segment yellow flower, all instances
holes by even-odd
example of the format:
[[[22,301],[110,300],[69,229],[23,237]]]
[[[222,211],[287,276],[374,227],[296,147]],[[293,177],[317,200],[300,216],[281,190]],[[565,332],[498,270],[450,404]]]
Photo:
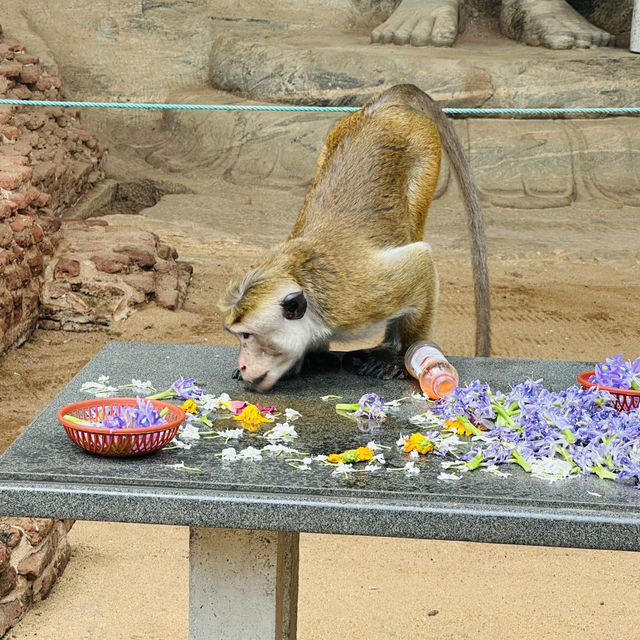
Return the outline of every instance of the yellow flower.
[[[466,427],[463,423],[457,420],[447,420],[444,422],[445,428],[444,430],[448,430],[452,431],[455,430],[458,435],[467,436],[473,435],[473,432]],[[488,428],[483,425],[478,428],[484,432]]]
[[[187,399],[184,403],[181,408],[185,411],[192,414],[198,414],[199,412],[197,405],[195,401],[190,399]]]
[[[327,461],[331,463],[337,463],[342,461],[342,455],[334,453],[328,456]]]
[[[356,456],[358,461],[367,461],[372,459],[374,455],[374,451],[368,447],[360,447],[356,449]]]
[[[456,420],[446,420],[444,424],[445,424],[445,430],[456,431],[458,435],[467,436],[472,435],[472,432],[465,427],[460,421]]]
[[[413,433],[410,437],[405,439],[404,451],[408,453],[414,450],[423,455],[434,449],[434,444],[421,433]]]
[[[233,416],[233,419],[241,422],[243,427],[250,431],[256,431],[261,423],[268,423],[272,421],[264,416],[255,405],[249,404],[244,408],[240,414]]]

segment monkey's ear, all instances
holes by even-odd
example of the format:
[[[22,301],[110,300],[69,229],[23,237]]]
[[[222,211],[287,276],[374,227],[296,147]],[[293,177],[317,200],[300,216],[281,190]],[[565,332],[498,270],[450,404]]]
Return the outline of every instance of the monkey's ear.
[[[281,304],[283,311],[283,316],[285,319],[292,320],[301,319],[305,314],[307,307],[307,301],[302,291],[290,293],[282,300]]]

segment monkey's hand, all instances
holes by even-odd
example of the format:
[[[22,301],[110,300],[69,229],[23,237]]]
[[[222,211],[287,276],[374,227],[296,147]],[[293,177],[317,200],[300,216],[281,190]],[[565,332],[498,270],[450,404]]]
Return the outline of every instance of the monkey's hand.
[[[241,369],[236,368],[233,373],[232,375],[232,379],[237,380],[242,380],[242,376],[240,370]]]
[[[344,353],[342,360],[343,368],[358,375],[374,377],[378,379],[387,380],[409,377],[407,373],[401,358],[398,353],[390,349],[382,347],[352,351]]]
[[[301,375],[308,375],[320,372],[323,373],[329,373],[338,372],[341,367],[342,352],[318,351],[312,351],[305,355],[300,371]]]

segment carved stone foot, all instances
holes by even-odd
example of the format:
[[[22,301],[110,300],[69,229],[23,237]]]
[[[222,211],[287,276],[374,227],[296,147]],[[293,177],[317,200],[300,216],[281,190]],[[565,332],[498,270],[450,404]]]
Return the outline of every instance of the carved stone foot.
[[[410,44],[414,46],[452,46],[458,33],[458,12],[460,0],[403,0],[391,16],[381,25],[374,30],[371,35],[371,42],[384,44],[393,43],[399,45]]]
[[[608,33],[592,25],[563,0],[502,0],[500,26],[503,33],[509,37],[533,46],[543,46],[553,49],[587,48],[593,46],[614,46],[615,38]]]
[[[383,348],[376,348],[353,351],[344,353],[342,360],[342,365],[344,370],[360,375],[373,377],[379,379],[386,380],[409,377],[407,373],[400,356],[396,353]]]

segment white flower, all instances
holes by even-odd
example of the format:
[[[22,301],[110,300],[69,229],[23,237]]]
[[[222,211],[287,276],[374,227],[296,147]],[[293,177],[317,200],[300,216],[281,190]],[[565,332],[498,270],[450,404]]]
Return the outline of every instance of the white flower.
[[[241,439],[244,434],[244,428],[239,428],[237,429],[220,430],[215,432],[217,435],[227,440],[232,439]]]
[[[287,422],[292,421],[294,421],[300,417],[301,417],[301,413],[291,408],[286,408],[284,414],[285,412],[285,418]]]
[[[180,449],[190,449],[192,445],[191,444],[187,444],[181,441],[176,438],[174,438],[170,443],[170,445],[175,446]]]
[[[542,478],[552,481],[569,477],[573,468],[570,462],[556,457],[545,457],[536,459],[531,462],[531,475]]]
[[[264,437],[271,441],[275,441],[280,439],[284,440],[293,439],[299,437],[294,427],[285,422],[286,423],[280,423],[270,430],[264,433]]]
[[[411,461],[406,463],[403,469],[406,475],[416,475],[420,473],[420,469],[416,466],[414,461]]]
[[[405,440],[409,439],[410,436],[408,435],[400,434],[400,436],[398,440],[396,441],[396,445],[400,446],[404,446],[405,444]]]
[[[82,384],[80,391],[93,394],[97,397],[104,397],[118,391],[117,387],[110,386],[107,384],[109,380],[109,376],[100,376],[99,381],[97,382],[90,381]]]
[[[136,379],[132,379],[130,384],[126,385],[122,385],[118,388],[123,389],[130,389],[134,390],[138,394],[147,394],[155,392],[156,390],[153,386],[150,380],[144,381]]]
[[[497,465],[493,464],[492,465],[488,465],[484,470],[484,471],[495,475],[501,477],[509,477],[511,474],[507,472],[504,472],[499,469]]]
[[[232,462],[238,460],[239,458],[235,448],[231,447],[223,449],[221,453],[221,457],[222,461],[227,462]]]
[[[222,393],[217,397],[211,394],[203,394],[198,400],[198,404],[200,409],[204,412],[213,411],[218,409],[222,407],[222,402],[227,402],[231,400],[230,396],[226,393]]]
[[[183,470],[193,472],[199,472],[202,470],[196,467],[189,467],[184,464],[184,460],[180,462],[175,464],[169,465],[165,465],[167,466],[174,469],[179,470]]]
[[[422,426],[423,425],[427,425],[434,424],[434,420],[433,417],[426,413],[415,415],[409,418],[409,422],[413,424]]]
[[[193,424],[188,422],[183,425],[182,429],[178,435],[181,440],[199,440],[200,436],[198,428]]]
[[[417,450],[414,449],[410,451],[409,456],[411,458],[419,458],[419,454]]]
[[[465,462],[459,461],[442,461],[440,466],[444,469],[455,469],[459,471],[467,471],[469,470]]]
[[[437,476],[438,481],[439,480],[454,480],[456,481],[461,479],[461,476],[454,474],[442,472]]]
[[[297,467],[298,470],[304,470],[302,471],[310,470],[310,466],[312,462],[312,458],[310,457],[306,457],[302,460],[302,464]]]
[[[354,472],[355,470],[352,464],[346,464],[342,462],[338,462],[334,470],[331,475],[343,475],[341,474],[347,475]]]
[[[382,450],[384,448],[383,447],[379,445],[374,441],[371,441],[366,444],[366,447],[371,449],[374,451]]]
[[[328,457],[327,455],[320,454],[312,457],[312,460],[316,461],[320,461],[323,462],[327,461]]]
[[[378,454],[374,456],[373,457],[371,462],[376,462],[382,465],[386,464],[386,460],[385,459],[384,454]]]
[[[374,472],[380,470],[382,467],[372,461],[373,462],[371,462],[365,466],[364,470],[367,472]]]
[[[238,458],[248,459],[253,461],[257,461],[262,460],[262,458],[260,450],[254,447],[247,447],[238,453]]]
[[[297,451],[285,445],[281,444],[269,444],[262,448],[262,451],[269,451],[274,453],[277,455],[281,453],[297,453]]]

